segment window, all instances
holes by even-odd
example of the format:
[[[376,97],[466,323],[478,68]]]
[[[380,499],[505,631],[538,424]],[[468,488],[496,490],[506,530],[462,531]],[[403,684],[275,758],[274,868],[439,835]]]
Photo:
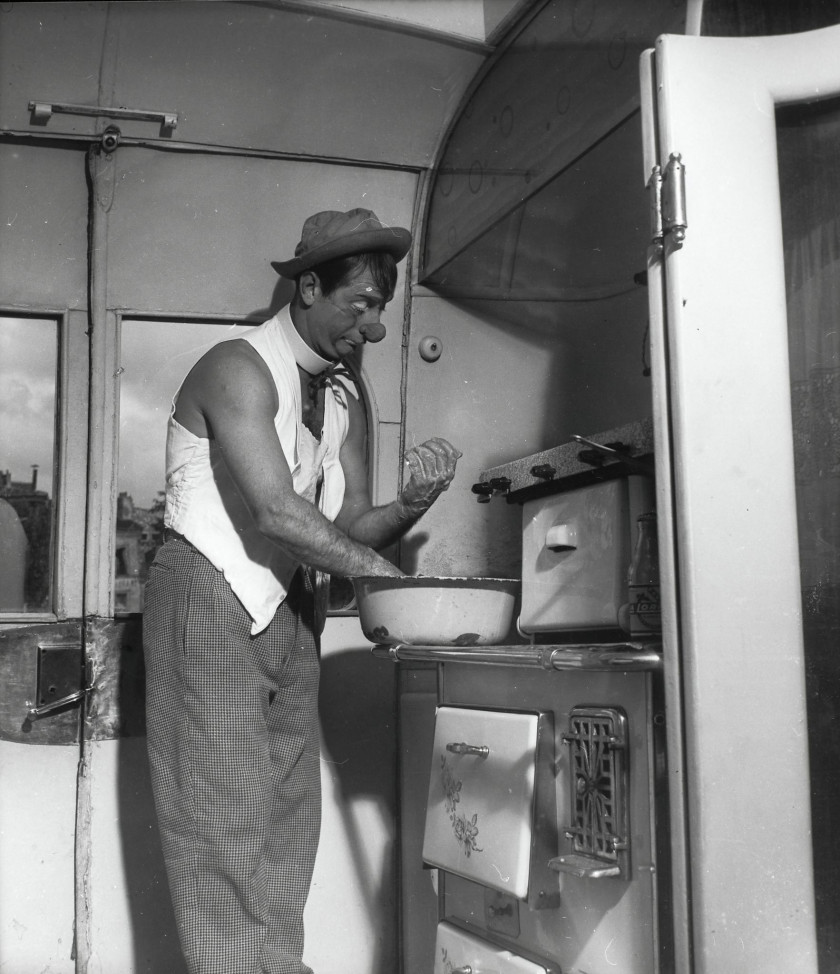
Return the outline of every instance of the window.
[[[58,322],[51,319],[2,315],[0,319],[0,543],[3,553],[0,563],[0,613],[43,613],[51,609],[56,410],[57,400]]]

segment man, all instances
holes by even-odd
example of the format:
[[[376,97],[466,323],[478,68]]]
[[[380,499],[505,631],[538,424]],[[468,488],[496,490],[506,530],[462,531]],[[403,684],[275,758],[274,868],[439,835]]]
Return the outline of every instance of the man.
[[[210,349],[189,373],[175,399],[168,427],[165,523],[168,537],[150,570],[144,619],[148,741],[156,806],[180,936],[190,974],[305,974],[302,914],[312,875],[320,821],[320,777],[317,711],[319,618],[315,608],[314,574],[402,576],[401,571],[376,552],[402,535],[452,482],[459,452],[444,439],[434,439],[408,453],[410,478],[396,501],[377,508],[370,501],[365,463],[365,418],[361,405],[332,373],[332,366],[366,343],[385,338],[380,314],[393,295],[397,266],[412,242],[407,229],[384,227],[370,210],[326,211],[307,219],[293,259],[273,266],[297,285],[292,303],[265,324]]]

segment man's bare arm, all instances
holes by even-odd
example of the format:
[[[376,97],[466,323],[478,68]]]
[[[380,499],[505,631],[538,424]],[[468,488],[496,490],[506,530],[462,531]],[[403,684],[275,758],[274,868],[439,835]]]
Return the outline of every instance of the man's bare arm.
[[[178,408],[186,418],[196,411],[204,418],[208,432],[215,440],[259,531],[302,563],[332,574],[349,577],[364,575],[403,575],[398,569],[362,541],[350,537],[295,492],[291,473],[274,427],[274,417],[277,406],[276,391],[269,372],[255,351],[245,342],[229,342],[212,349],[190,375],[179,395]]]

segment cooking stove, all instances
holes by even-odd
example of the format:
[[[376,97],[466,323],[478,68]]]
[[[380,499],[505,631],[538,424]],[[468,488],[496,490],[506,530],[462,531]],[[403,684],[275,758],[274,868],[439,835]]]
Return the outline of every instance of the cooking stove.
[[[658,974],[669,966],[669,878],[661,660],[657,643],[631,641],[626,630],[627,577],[637,517],[653,508],[652,423],[645,419],[484,471],[473,489],[479,502],[520,504],[523,514],[522,606],[518,627],[523,642],[494,647],[388,647],[393,659],[438,661],[438,704],[431,758],[422,857],[436,871],[439,911],[433,974],[514,974]]]

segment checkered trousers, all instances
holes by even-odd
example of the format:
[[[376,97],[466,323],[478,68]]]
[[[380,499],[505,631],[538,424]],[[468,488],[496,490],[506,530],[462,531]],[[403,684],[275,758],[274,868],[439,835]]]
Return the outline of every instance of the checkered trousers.
[[[301,571],[269,627],[257,636],[250,636],[251,620],[219,572],[187,542],[173,538],[160,549],[150,571],[143,625],[147,680],[147,732],[155,802],[179,934],[190,974],[312,974],[303,961],[303,911],[311,880],[320,826],[320,771],[317,708],[319,665],[312,625],[312,595]]]

